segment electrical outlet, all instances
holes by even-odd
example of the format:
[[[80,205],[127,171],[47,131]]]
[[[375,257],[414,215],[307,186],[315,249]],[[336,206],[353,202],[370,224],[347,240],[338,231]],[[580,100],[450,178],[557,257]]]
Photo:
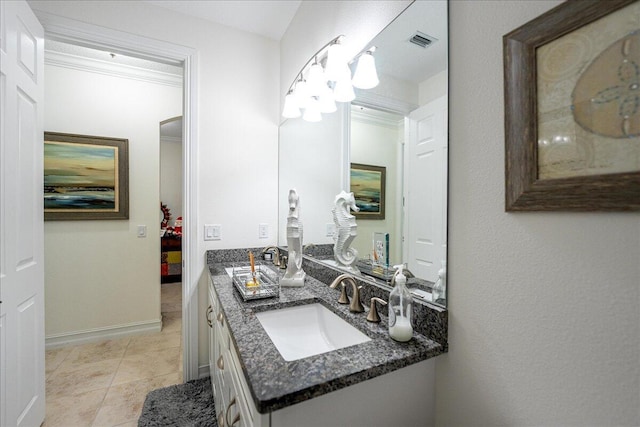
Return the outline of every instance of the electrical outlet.
[[[264,223],[260,223],[262,224],[259,224],[259,231],[258,235],[259,239],[266,239],[269,237],[268,224]]]
[[[204,240],[207,241],[217,240],[221,240],[221,225],[219,224],[205,224],[204,229]]]

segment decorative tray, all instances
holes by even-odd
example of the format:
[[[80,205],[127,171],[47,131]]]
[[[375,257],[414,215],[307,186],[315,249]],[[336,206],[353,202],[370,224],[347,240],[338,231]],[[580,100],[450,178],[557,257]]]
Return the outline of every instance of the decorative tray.
[[[278,274],[266,265],[260,264],[255,264],[255,284],[250,265],[247,264],[233,265],[232,277],[232,281],[235,287],[239,292],[244,301],[256,299],[275,297],[279,295],[279,283]]]
[[[395,268],[389,267],[379,264],[373,263],[369,260],[365,259],[358,259],[355,263],[361,273],[380,279],[390,284],[390,282],[396,270]]]

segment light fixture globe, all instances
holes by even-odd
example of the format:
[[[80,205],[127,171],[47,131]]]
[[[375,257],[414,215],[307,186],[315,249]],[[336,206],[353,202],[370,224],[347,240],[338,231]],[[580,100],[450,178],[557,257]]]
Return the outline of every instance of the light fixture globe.
[[[314,97],[310,97],[306,108],[302,118],[306,121],[311,122],[318,122],[322,120],[320,109],[319,101]]]
[[[335,102],[334,95],[330,88],[326,84],[323,91],[319,98],[319,108],[321,113],[332,113],[336,111],[337,107]]]
[[[352,82],[353,86],[360,89],[370,89],[376,87],[379,83],[379,81],[375,65],[375,60],[370,50],[362,54],[359,58]]]
[[[316,62],[310,67],[309,72],[307,78],[307,88],[309,96],[320,96],[326,86],[326,79],[321,65]]]
[[[301,112],[297,104],[297,100],[295,96],[292,91],[289,91],[285,97],[285,101],[282,116],[286,118],[297,118],[301,116]]]
[[[293,92],[298,108],[306,108],[310,97],[306,80],[301,79],[297,81]]]
[[[336,42],[330,45],[328,49],[327,58],[325,69],[325,78],[329,81],[338,81],[343,74],[345,66],[348,68],[346,55],[343,47],[338,40]]]

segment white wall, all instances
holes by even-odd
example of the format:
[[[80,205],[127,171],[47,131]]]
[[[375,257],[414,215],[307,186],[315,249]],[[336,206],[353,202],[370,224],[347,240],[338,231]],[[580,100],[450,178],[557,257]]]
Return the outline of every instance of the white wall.
[[[502,36],[559,3],[558,1],[492,1],[454,1],[450,3],[450,146],[449,311],[449,353],[436,359],[436,416],[438,425],[543,425],[640,426],[640,213],[504,213],[504,120]]]
[[[160,253],[158,209],[159,193],[159,123],[166,118],[181,114],[182,88],[49,65],[45,67],[45,131],[123,138],[129,139],[129,192],[130,220],[110,221],[45,221],[45,324],[47,337],[65,336],[82,331],[158,322],[160,317]],[[147,225],[148,238],[137,238],[136,230],[137,225]]]
[[[160,200],[169,208],[171,215],[171,219],[168,226],[173,226],[176,219],[182,215],[182,178],[183,174],[182,159],[182,142],[160,137]]]

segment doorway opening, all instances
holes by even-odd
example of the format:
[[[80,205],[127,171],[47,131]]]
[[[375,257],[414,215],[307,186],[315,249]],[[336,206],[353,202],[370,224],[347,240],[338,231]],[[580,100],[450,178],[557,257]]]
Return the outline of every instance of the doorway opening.
[[[195,196],[197,194],[196,119],[197,102],[196,51],[190,48],[76,21],[43,12],[35,11],[45,30],[45,39],[65,42],[70,44],[95,48],[102,51],[115,52],[135,58],[142,58],[164,64],[183,67],[183,90],[182,113],[184,122],[183,137],[183,251],[182,321],[183,339],[183,373],[185,381],[198,378],[198,309],[196,240],[191,236],[196,236],[196,213],[197,207]]]
[[[183,117],[179,116],[164,120],[160,124],[160,139],[159,143],[160,153],[160,205],[161,211],[160,218],[161,222],[160,231],[160,267],[161,311],[163,330],[180,330],[182,315],[182,226],[183,222],[182,211],[183,202],[182,191],[183,174],[182,143],[182,137]]]

